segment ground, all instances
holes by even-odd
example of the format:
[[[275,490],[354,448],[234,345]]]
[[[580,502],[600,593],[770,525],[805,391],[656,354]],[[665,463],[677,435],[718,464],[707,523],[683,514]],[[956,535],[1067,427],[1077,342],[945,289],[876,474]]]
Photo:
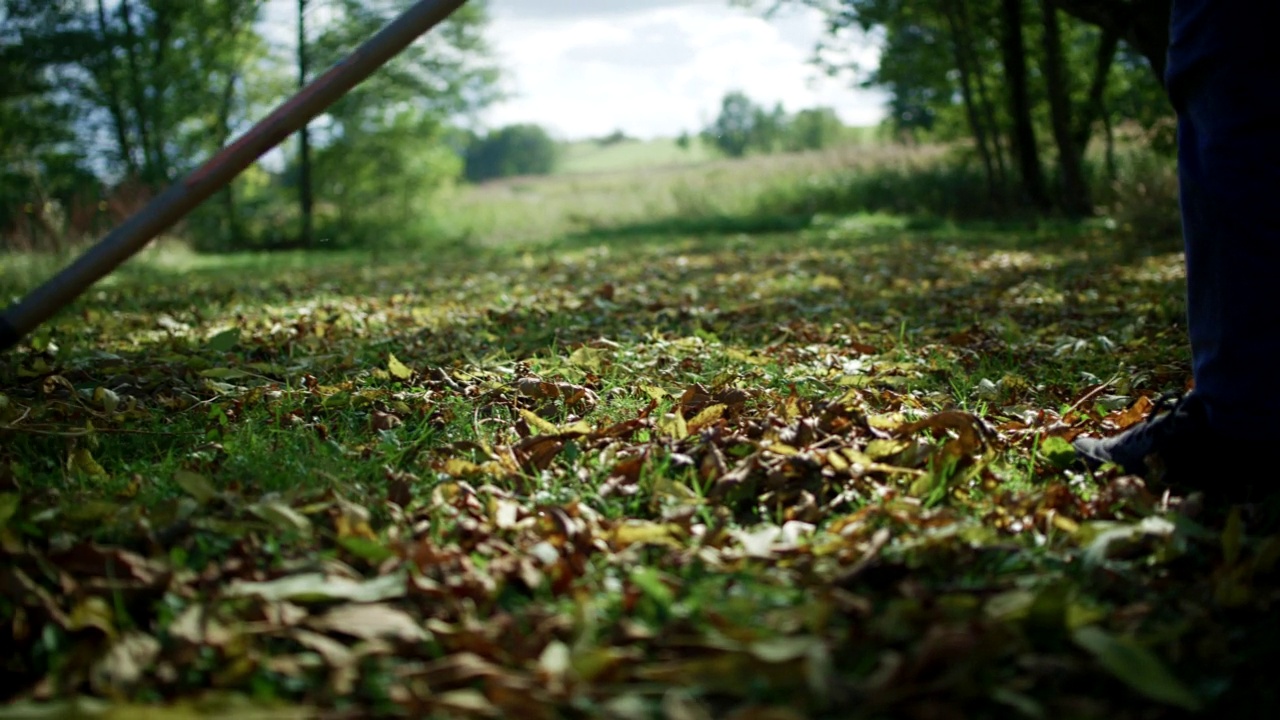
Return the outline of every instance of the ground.
[[[1279,539],[1266,508],[1227,508],[1209,496],[1179,496],[1107,468],[1094,475],[1073,466],[1068,441],[1080,432],[1112,433],[1141,419],[1159,393],[1188,385],[1180,255],[1175,240],[1139,243],[1096,224],[965,225],[857,214],[668,226],[585,223],[542,242],[469,242],[430,252],[194,257],[162,246],[95,289],[22,351],[0,357],[0,641],[6,648],[0,717],[29,717],[36,703],[134,717],[140,704],[217,714],[485,717],[752,718],[1175,717],[1202,710],[1251,714],[1273,703]],[[0,277],[9,294],[38,272],[16,261]]]

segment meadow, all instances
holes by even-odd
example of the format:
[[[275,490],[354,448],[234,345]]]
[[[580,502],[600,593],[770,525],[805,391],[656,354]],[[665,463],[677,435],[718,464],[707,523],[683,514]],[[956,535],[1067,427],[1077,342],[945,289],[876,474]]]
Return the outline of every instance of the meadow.
[[[1182,717],[1201,712],[1250,714],[1275,703],[1279,537],[1272,507],[1226,507],[1212,496],[1076,466],[1069,443],[1078,433],[1113,433],[1139,422],[1161,394],[1188,386],[1180,246],[1154,174],[1140,190],[1117,186],[1101,216],[1085,222],[973,217],[976,189],[943,149],[863,146],[832,152],[524,178],[459,189],[439,203],[448,241],[403,251],[200,256],[162,240],[0,362],[0,624],[2,718],[78,712],[100,717],[295,716],[738,718]],[[9,255],[0,266],[0,298],[29,289],[58,259]]]

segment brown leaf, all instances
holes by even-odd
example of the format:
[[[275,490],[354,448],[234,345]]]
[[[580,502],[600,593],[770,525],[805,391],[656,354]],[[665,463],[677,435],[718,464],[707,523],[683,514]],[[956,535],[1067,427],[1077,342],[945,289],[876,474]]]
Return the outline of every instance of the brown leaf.
[[[516,457],[521,467],[527,470],[545,470],[555,458],[565,448],[565,443],[556,436],[540,435],[525,439],[515,446]]]
[[[946,441],[941,452],[942,457],[950,459],[960,459],[974,455],[985,449],[991,433],[981,419],[970,413],[955,410],[941,412],[919,421],[900,426],[897,431],[898,436],[908,436],[923,430],[954,430],[959,437]]]
[[[1108,415],[1102,420],[1102,424],[1111,426],[1118,430],[1124,430],[1142,421],[1153,410],[1154,404],[1148,396],[1141,396],[1128,408],[1116,411]]]

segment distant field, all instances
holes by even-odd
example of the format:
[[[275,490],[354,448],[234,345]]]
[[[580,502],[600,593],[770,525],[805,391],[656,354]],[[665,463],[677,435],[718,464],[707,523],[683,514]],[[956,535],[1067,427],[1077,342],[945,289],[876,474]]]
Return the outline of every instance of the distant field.
[[[563,154],[554,175],[568,175],[601,172],[612,172],[646,168],[697,164],[722,158],[717,152],[695,137],[686,148],[681,148],[675,138],[658,138],[651,140],[629,140],[605,146],[593,140],[577,141],[563,145]],[[847,129],[849,139],[841,145],[858,145],[873,142],[877,129],[873,127],[853,127]]]
[[[568,143],[563,146],[563,153],[555,174],[564,175],[598,172],[607,172],[652,167],[696,164],[717,158],[716,153],[698,140],[691,141],[687,149],[679,146],[674,138],[660,138],[652,140],[630,140],[608,145],[603,145],[591,140]]]
[[[825,151],[751,156],[739,159],[717,158],[704,149],[703,162],[661,163],[661,143],[631,143],[633,148],[653,147],[651,154],[630,150],[633,166],[606,170],[602,161],[594,171],[563,169],[555,176],[512,178],[459,188],[437,201],[443,235],[467,238],[488,245],[545,241],[571,234],[662,221],[716,221],[720,219],[815,213],[829,208],[786,209],[800,199],[827,197],[876,172],[908,176],[911,169],[934,168],[947,152],[943,146],[851,145]],[[621,159],[628,145],[621,144],[601,151],[618,151]],[[949,187],[938,191],[959,192]],[[668,148],[679,151],[672,141]]]

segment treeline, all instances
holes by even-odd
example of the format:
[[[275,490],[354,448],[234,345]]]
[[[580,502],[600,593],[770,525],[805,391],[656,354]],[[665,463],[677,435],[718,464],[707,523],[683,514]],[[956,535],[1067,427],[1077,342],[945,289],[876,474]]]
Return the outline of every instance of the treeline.
[[[140,208],[151,196],[185,174],[408,7],[412,0],[0,0],[0,248],[58,248],[66,239],[96,235]],[[431,42],[417,42],[332,107],[306,130],[249,171],[189,218],[182,231],[198,245],[210,249],[271,246],[314,246],[330,241],[390,243],[429,231],[431,191],[462,177],[470,136],[456,128],[497,97],[497,72],[483,38],[486,5],[472,2],[431,33]]]
[[[724,95],[717,118],[699,134],[702,140],[729,157],[741,157],[749,153],[769,153],[780,151],[818,150],[838,144],[848,136],[847,129],[833,109],[822,107],[803,110],[793,115],[788,114],[780,102],[769,109],[753,101],[743,91],[732,91]],[[687,135],[680,138],[681,145],[688,146],[689,140]]]
[[[864,85],[889,91],[888,121],[901,138],[967,139],[986,186],[990,205],[1079,214],[1090,213],[1098,184],[1116,175],[1117,130],[1132,127],[1168,146],[1171,111],[1161,88],[1171,0],[844,0],[790,0],[824,11],[829,32],[820,49],[820,62],[833,72],[849,69],[841,53],[851,29],[874,33],[885,39],[879,68],[861,78]],[[1086,151],[1100,140],[1102,161],[1091,169]]]

